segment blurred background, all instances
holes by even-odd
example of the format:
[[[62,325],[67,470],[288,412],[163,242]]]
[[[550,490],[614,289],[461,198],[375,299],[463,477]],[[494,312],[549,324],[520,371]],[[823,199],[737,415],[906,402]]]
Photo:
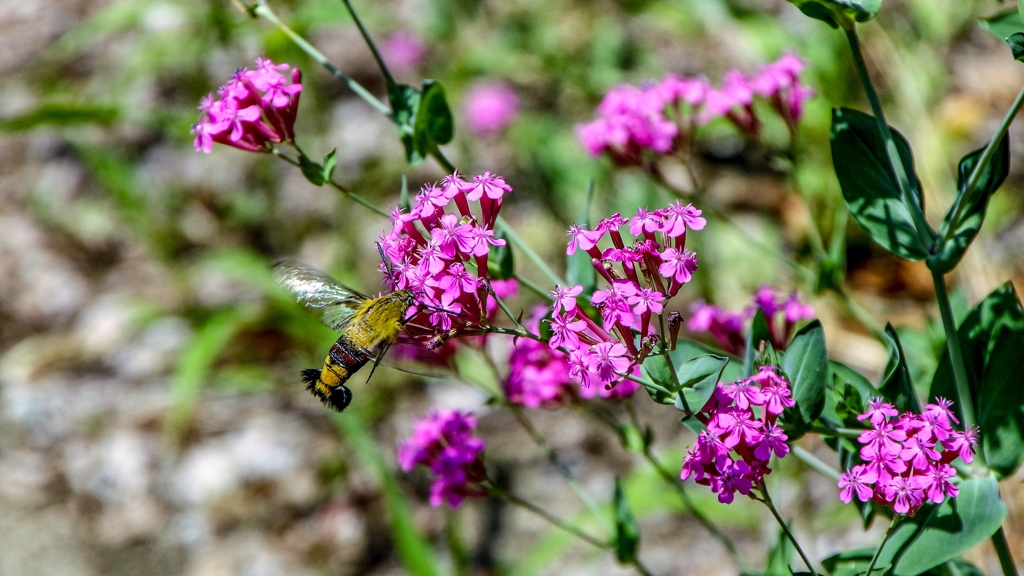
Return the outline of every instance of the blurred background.
[[[514,491],[567,518],[582,512],[566,486],[508,413],[485,406],[485,394],[457,379],[421,378],[384,366],[369,387],[353,379],[357,410],[336,419],[302,388],[297,370],[319,365],[335,336],[277,291],[266,270],[270,261],[298,257],[369,293],[380,289],[374,241],[387,223],[332,190],[311,186],[299,171],[270,157],[218,146],[210,156],[194,152],[189,132],[199,100],[260,54],[301,67],[305,75],[296,133],[310,157],[338,148],[337,180],[382,206],[397,204],[403,173],[414,190],[445,175],[434,162],[408,167],[393,126],[263,21],[252,20],[226,0],[0,0],[0,493],[0,576],[403,574],[419,556],[437,558],[446,574],[625,574],[610,555],[572,540],[527,514],[484,500],[469,501],[456,513],[428,507],[426,475],[397,475],[393,447],[432,406],[476,411],[490,464]],[[851,222],[839,267],[848,289],[846,300],[824,290],[813,257],[813,227],[829,238],[842,205],[828,150],[829,108],[841,105],[867,110],[843,36],[781,0],[355,0],[355,4],[400,80],[417,86],[423,77],[442,80],[456,116],[456,138],[444,151],[466,173],[501,173],[515,189],[502,214],[556,270],[564,269],[564,231],[586,205],[588,180],[595,178],[594,216],[666,204],[672,197],[642,173],[588,158],[573,133],[574,124],[589,121],[604,91],[617,84],[658,80],[667,72],[720,79],[728,68],[752,71],[790,49],[809,63],[803,81],[817,91],[802,122],[796,165],[769,163],[726,126],[712,126],[697,145],[695,169],[710,186],[705,198],[739,226],[713,220],[694,240],[702,268],[682,298],[740,308],[762,283],[802,292],[822,318],[832,356],[878,378],[888,354],[869,329],[890,320],[900,331],[919,390],[926,390],[943,344],[928,269],[887,256]],[[987,0],[888,0],[876,20],[862,27],[862,40],[891,123],[910,139],[932,222],[937,223],[953,197],[957,159],[985,143],[1024,82],[1024,67],[975,20],[1015,6]],[[654,473],[593,420],[569,408],[528,414],[598,502],[609,502],[615,475],[622,475],[642,529],[641,555],[656,574],[737,574],[738,568]],[[1011,126],[1012,174],[993,201],[982,233],[951,280],[960,313],[1004,281],[1024,279],[1021,155],[1024,131]],[[864,532],[852,507],[840,505],[835,486],[790,458],[772,476],[775,499],[813,558],[877,542],[885,526]],[[270,6],[344,71],[381,96],[385,84],[353,24],[337,0],[274,0]],[[724,507],[702,486],[689,493],[759,567],[778,532],[766,509],[751,500]],[[466,95],[481,83],[510,86],[521,111],[507,128],[469,132]],[[672,471],[691,437],[669,412],[639,393],[637,407],[654,428],[657,454]],[[1017,479],[1004,483],[1011,549],[1024,559],[1024,502]],[[967,555],[983,570],[998,568],[989,542]],[[550,289],[536,269],[520,258],[519,272]],[[835,463],[816,437],[800,444]],[[527,292],[511,303],[518,310],[536,302]],[[410,533],[426,538],[427,548],[409,547]],[[791,268],[773,252],[801,264]]]

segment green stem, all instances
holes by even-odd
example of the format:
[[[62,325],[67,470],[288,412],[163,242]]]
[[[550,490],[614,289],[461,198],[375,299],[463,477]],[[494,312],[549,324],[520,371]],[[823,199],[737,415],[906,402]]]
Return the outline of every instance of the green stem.
[[[819,459],[807,450],[800,446],[791,445],[791,453],[806,465],[820,474],[834,482],[838,483],[840,479],[840,473]]]
[[[995,548],[1000,564],[1004,576],[1017,576],[1018,572],[1010,551],[1003,528],[1001,525],[991,539]]]
[[[879,130],[884,142],[890,166],[896,177],[902,200],[911,214],[919,238],[923,245],[929,247],[936,236],[928,224],[922,211],[921,204],[913,199],[909,178],[899,154],[890,128],[885,118],[879,97],[872,83],[860,46],[855,24],[851,21],[845,27],[845,31],[852,53],[858,75],[868,97]]]
[[[502,299],[492,292],[491,296],[495,299],[501,309],[515,325],[520,331],[526,332],[526,330],[517,317],[514,316]]]
[[[768,507],[783,531],[792,543],[809,571],[816,573],[810,561],[786,523],[782,518],[775,507],[763,480],[757,485],[763,498],[762,502]],[[823,570],[828,574],[829,572],[823,566]]]
[[[520,274],[515,272],[512,277],[529,290],[541,298],[550,302],[553,300],[552,296],[534,283]]]
[[[957,198],[951,211],[954,216],[947,221],[952,225],[943,228],[943,241],[949,241],[957,228],[964,207],[970,204],[969,199],[976,194],[975,188],[978,184],[982,175],[994,156],[1000,142],[1007,132],[1010,125],[1024,103],[1024,89],[1022,89],[1006,114],[996,132],[985,148],[979,160],[972,170],[965,188],[965,193]]]
[[[576,527],[553,515],[541,508],[512,494],[506,492],[497,487],[492,481],[486,481],[482,485],[489,495],[500,499],[507,503],[520,507],[542,518],[554,526],[578,537],[588,543],[598,548],[607,550],[612,548],[612,544],[598,539]]]
[[[606,531],[611,532],[612,528],[597,504],[586,490],[581,485],[567,465],[562,462],[546,440],[533,425],[518,406],[508,404],[507,407],[516,419],[519,424],[535,442],[545,455],[549,462],[559,473],[580,500],[587,508],[603,525]]]
[[[375,44],[372,40],[357,14],[353,8],[349,0],[342,0],[345,6],[358,28],[364,40],[370,49],[375,60],[382,73],[385,77],[386,82],[389,87],[394,86],[396,83],[394,78],[385,64],[382,59]]]
[[[876,550],[870,562],[867,570],[864,576],[870,576],[885,545],[891,536],[898,522],[902,517],[899,515],[894,516],[890,525],[882,541]]]
[[[349,190],[332,179],[325,182],[327,184],[349,197],[354,201],[381,216],[386,218],[390,216],[386,211],[377,206],[362,196]],[[292,165],[301,168],[301,164],[285,155],[276,146],[270,149],[272,154]],[[299,154],[304,154],[297,144],[291,143]]]
[[[251,10],[252,13],[264,18],[273,24],[287,36],[303,51],[345,84],[355,93],[372,106],[387,117],[393,122],[398,123],[396,119],[389,108],[354,79],[345,74],[327,60],[324,55],[301,36],[282,22],[272,10],[266,5],[265,1],[262,0]]]
[[[975,423],[974,405],[960,344],[948,294],[942,274],[932,270],[932,275],[938,304],[946,337],[947,346],[953,370],[959,405],[963,419],[965,429],[973,427]],[[979,460],[984,458],[983,450],[979,450]]]
[[[503,217],[498,216],[496,220],[496,228],[503,232],[508,241],[513,245],[543,274],[555,285],[566,286],[566,282],[559,277],[553,270],[533,249],[529,247],[513,229]]]

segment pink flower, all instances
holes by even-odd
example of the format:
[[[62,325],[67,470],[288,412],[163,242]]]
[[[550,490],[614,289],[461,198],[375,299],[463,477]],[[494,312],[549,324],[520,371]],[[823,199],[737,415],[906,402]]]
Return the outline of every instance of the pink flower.
[[[623,344],[608,342],[603,342],[594,346],[588,359],[589,368],[595,371],[601,380],[607,382],[613,382],[621,379],[620,374],[625,373],[629,370],[631,363],[627,355],[627,349]]]
[[[485,445],[484,441],[472,435],[477,421],[471,414],[452,411],[435,411],[428,418],[417,421],[413,435],[398,445],[398,460],[403,471],[409,472],[418,464],[425,465],[434,472],[435,478],[431,487],[430,505],[438,507],[446,500],[451,508],[457,507],[465,496],[473,494],[470,485],[483,480],[485,476],[481,458]]]
[[[857,417],[858,420],[870,419],[871,425],[877,427],[889,418],[897,416],[898,412],[892,405],[885,402],[883,398],[879,397],[869,401],[869,410]]]
[[[518,95],[507,83],[477,83],[470,87],[466,95],[464,111],[468,129],[472,132],[483,135],[499,132],[509,125],[519,115],[520,103]]]
[[[841,489],[840,498],[843,502],[848,503],[852,501],[853,493],[855,493],[860,501],[865,502],[870,501],[874,492],[872,485],[879,480],[878,474],[863,465],[857,465],[849,471],[842,474],[839,483]]]
[[[421,65],[427,54],[427,45],[415,34],[406,30],[401,30],[385,38],[380,45],[380,50],[382,58],[391,70],[397,74],[413,71]]]
[[[688,283],[692,278],[693,273],[697,271],[698,266],[696,254],[691,251],[677,250],[673,248],[667,248],[661,255],[662,263],[658,270],[661,276],[682,284]]]
[[[570,367],[566,355],[538,341],[529,339],[519,339],[509,358],[509,373],[504,383],[506,396],[510,402],[530,408],[553,407],[559,404],[563,399],[572,394],[572,380],[569,374]],[[539,331],[539,320],[546,310],[542,307],[535,309],[526,327],[535,333]],[[570,323],[566,330],[570,334],[574,334]],[[557,316],[552,323],[559,321]]]
[[[583,289],[583,285],[578,285],[568,288],[563,288],[558,286],[551,292],[551,296],[554,300],[554,313],[558,314],[562,312],[569,313],[575,311],[577,304],[576,297],[582,293]]]

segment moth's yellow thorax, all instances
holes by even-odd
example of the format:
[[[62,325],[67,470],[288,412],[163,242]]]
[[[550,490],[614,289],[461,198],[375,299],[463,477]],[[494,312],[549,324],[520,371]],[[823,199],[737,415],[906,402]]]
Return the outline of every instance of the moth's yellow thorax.
[[[405,291],[398,291],[387,294],[375,299],[368,300],[359,307],[346,334],[355,344],[367,350],[376,351],[382,344],[391,342],[395,339],[402,328],[402,322],[410,305],[409,293]]]

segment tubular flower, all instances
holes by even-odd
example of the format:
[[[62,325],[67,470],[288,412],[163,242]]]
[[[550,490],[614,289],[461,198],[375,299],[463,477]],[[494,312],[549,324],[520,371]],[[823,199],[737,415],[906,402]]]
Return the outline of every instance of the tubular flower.
[[[197,123],[193,125],[192,132],[196,137],[194,142],[195,150],[210,153],[214,142],[254,152],[266,151],[270,143],[294,140],[293,128],[302,87],[300,70],[287,64],[276,64],[268,58],[261,57],[256,59],[256,69],[244,68],[237,70],[229,81],[218,89],[219,99],[211,94],[202,99],[199,109],[202,113]]]
[[[585,149],[594,157],[606,153],[620,165],[643,165],[646,155],[665,155],[687,147],[697,129],[718,118],[725,118],[746,134],[757,137],[762,123],[755,113],[755,98],[766,99],[794,132],[806,102],[815,92],[799,82],[805,63],[791,52],[786,52],[776,61],[761,68],[750,76],[736,70],[730,70],[724,76],[721,86],[715,88],[703,77],[683,78],[670,74],[659,82],[641,87],[621,85],[610,90],[596,109],[597,116],[593,121],[576,126],[577,136]]]
[[[435,475],[431,486],[430,503],[436,508],[446,501],[451,508],[456,508],[466,496],[482,494],[471,487],[486,478],[482,458],[485,441],[472,435],[477,422],[473,415],[454,411],[437,411],[416,422],[413,435],[398,445],[398,461],[403,471],[410,472],[418,463],[428,467]]]
[[[691,306],[692,314],[687,323],[688,329],[692,332],[709,332],[724,350],[735,354],[741,352],[745,345],[744,326],[759,310],[763,311],[767,319],[773,347],[777,350],[784,350],[796,323],[815,317],[814,307],[801,301],[798,294],[794,291],[787,297],[779,290],[768,285],[764,285],[752,294],[753,305],[740,312],[731,312],[699,300]]]
[[[721,503],[732,503],[736,491],[746,496],[771,470],[768,465],[772,454],[781,459],[789,453],[786,434],[777,424],[777,418],[785,409],[795,405],[790,392],[790,383],[774,365],[764,365],[756,374],[733,383],[719,383],[708,403],[693,416],[705,425],[705,430],[699,434],[693,448],[689,449],[682,462],[681,480],[693,479],[699,484],[709,486]],[[760,408],[755,414],[755,407]]]
[[[598,274],[604,279],[607,286],[594,292],[589,301],[600,313],[600,323],[589,317],[576,301],[583,291],[583,286],[556,287],[551,295],[554,301],[551,320],[553,335],[550,345],[568,352],[571,375],[581,382],[583,396],[592,395],[591,386],[607,390],[620,390],[623,395],[631,394],[637,387],[636,383],[627,379],[653,349],[658,339],[655,317],[664,313],[666,304],[692,276],[697,269],[697,255],[685,249],[686,231],[703,229],[706,223],[699,209],[678,202],[653,212],[641,207],[631,220],[615,214],[600,221],[593,231],[574,225],[568,232],[567,254],[571,255],[580,249],[588,253]],[[626,233],[634,237],[627,245]],[[601,243],[610,245],[602,250]]]
[[[950,409],[952,402],[942,398],[936,399],[936,404],[928,404],[922,414],[906,413],[899,415],[897,410],[880,397],[869,402],[869,409],[857,418],[869,421],[871,428],[863,432],[857,440],[861,443],[860,456],[864,463],[853,467],[842,475],[839,482],[841,500],[848,503],[855,497],[862,502],[873,500],[880,505],[889,506],[898,514],[913,516],[925,501],[940,503],[947,497],[957,497],[959,490],[950,480],[956,473],[950,463],[959,457],[969,464],[973,459],[973,450],[977,442],[977,430],[973,429],[962,432],[953,429],[951,422],[957,422]]]
[[[391,210],[391,229],[380,236],[380,245],[391,266],[381,265],[392,290],[407,289],[417,294],[417,305],[412,309],[402,337],[426,344],[428,348],[437,348],[458,335],[481,335],[487,319],[493,319],[498,307],[494,297],[503,298],[513,293],[517,285],[514,280],[490,281],[488,274],[488,256],[493,246],[505,246],[505,240],[495,237],[494,226],[505,195],[513,190],[502,177],[486,172],[467,182],[457,173],[447,176],[438,184],[424,186],[416,196],[408,213],[397,207]]]

